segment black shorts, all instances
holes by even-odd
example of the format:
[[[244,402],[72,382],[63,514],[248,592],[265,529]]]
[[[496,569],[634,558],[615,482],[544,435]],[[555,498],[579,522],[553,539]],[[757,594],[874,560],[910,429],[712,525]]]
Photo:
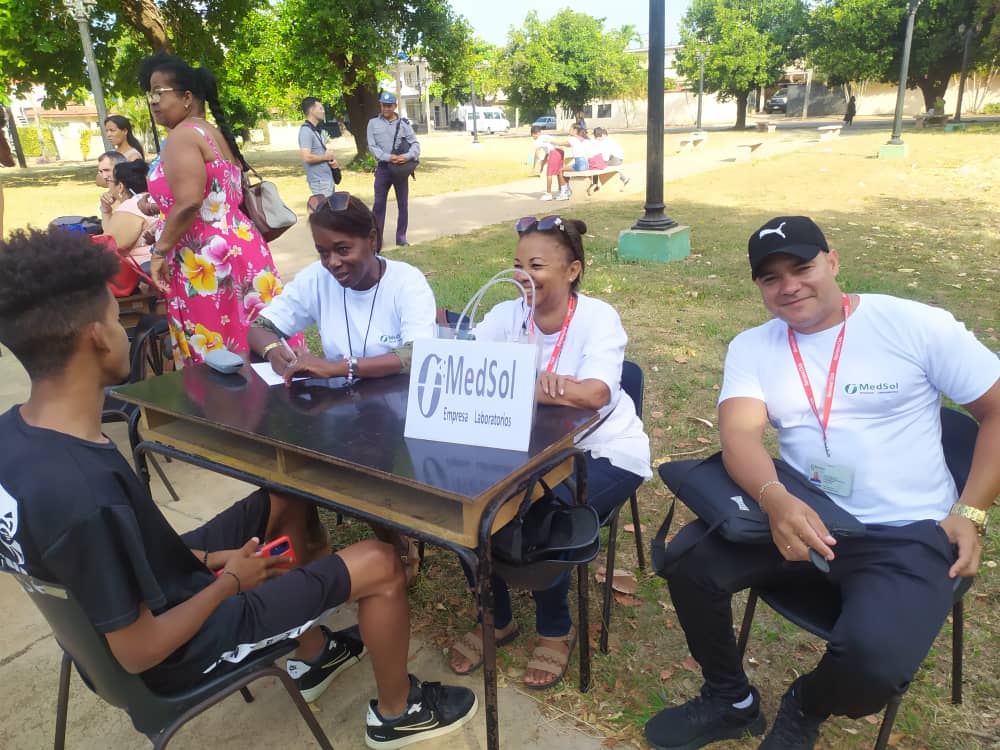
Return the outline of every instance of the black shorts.
[[[234,668],[250,653],[279,641],[297,637],[313,626],[315,622],[348,600],[351,592],[350,574],[342,558],[334,553],[302,567],[296,568],[249,591],[228,598],[216,609],[193,638],[162,663],[141,675],[153,690],[166,693],[183,690],[206,678]],[[254,535],[263,541],[270,510],[270,502],[267,490],[259,489],[198,528],[181,536],[191,548],[211,551],[240,548]]]

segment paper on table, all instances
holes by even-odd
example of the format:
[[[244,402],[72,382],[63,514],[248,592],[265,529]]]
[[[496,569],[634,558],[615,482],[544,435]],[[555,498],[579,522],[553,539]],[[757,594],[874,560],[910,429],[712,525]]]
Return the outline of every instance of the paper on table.
[[[284,384],[284,378],[275,372],[273,368],[269,362],[252,363],[251,366],[256,374],[269,386]],[[293,381],[310,379],[308,375],[303,375],[298,377],[293,378]]]

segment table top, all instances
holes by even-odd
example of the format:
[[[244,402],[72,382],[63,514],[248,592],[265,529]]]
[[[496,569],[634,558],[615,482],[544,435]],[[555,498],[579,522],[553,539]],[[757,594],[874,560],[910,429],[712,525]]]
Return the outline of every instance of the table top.
[[[536,410],[529,450],[522,452],[407,438],[403,437],[409,382],[407,374],[368,380],[347,388],[342,379],[300,381],[287,388],[281,385],[269,387],[247,365],[237,374],[223,376],[203,364],[114,388],[116,396],[146,408],[317,457],[379,477],[421,487],[432,492],[471,501],[504,481],[511,474],[551,453],[597,420],[597,412],[575,408],[539,405]]]

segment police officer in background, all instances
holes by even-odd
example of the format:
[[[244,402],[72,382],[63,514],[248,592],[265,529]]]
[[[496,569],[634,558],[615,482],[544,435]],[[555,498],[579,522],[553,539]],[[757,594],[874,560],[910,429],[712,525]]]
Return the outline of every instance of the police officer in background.
[[[405,246],[409,244],[406,239],[408,223],[408,177],[395,178],[388,167],[390,163],[400,164],[419,159],[420,147],[413,129],[408,120],[397,115],[397,97],[390,92],[382,92],[379,98],[381,113],[369,121],[367,128],[368,149],[378,163],[374,179],[374,199],[373,212],[377,220],[381,244],[381,237],[384,231],[387,198],[390,186],[394,188],[398,212],[396,231],[396,246]]]

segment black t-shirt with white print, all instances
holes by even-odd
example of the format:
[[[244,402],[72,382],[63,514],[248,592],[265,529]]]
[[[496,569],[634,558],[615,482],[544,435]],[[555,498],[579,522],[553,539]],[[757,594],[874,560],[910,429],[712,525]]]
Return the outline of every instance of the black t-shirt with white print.
[[[156,615],[190,598],[214,580],[213,574],[195,558],[166,520],[113,442],[95,443],[25,423],[17,405],[0,417],[4,448],[0,455],[0,566],[67,586],[98,630],[107,634],[135,622],[142,602]],[[203,662],[221,650],[220,637],[230,630],[233,608],[223,606],[216,610],[196,636],[151,671],[167,670]]]

